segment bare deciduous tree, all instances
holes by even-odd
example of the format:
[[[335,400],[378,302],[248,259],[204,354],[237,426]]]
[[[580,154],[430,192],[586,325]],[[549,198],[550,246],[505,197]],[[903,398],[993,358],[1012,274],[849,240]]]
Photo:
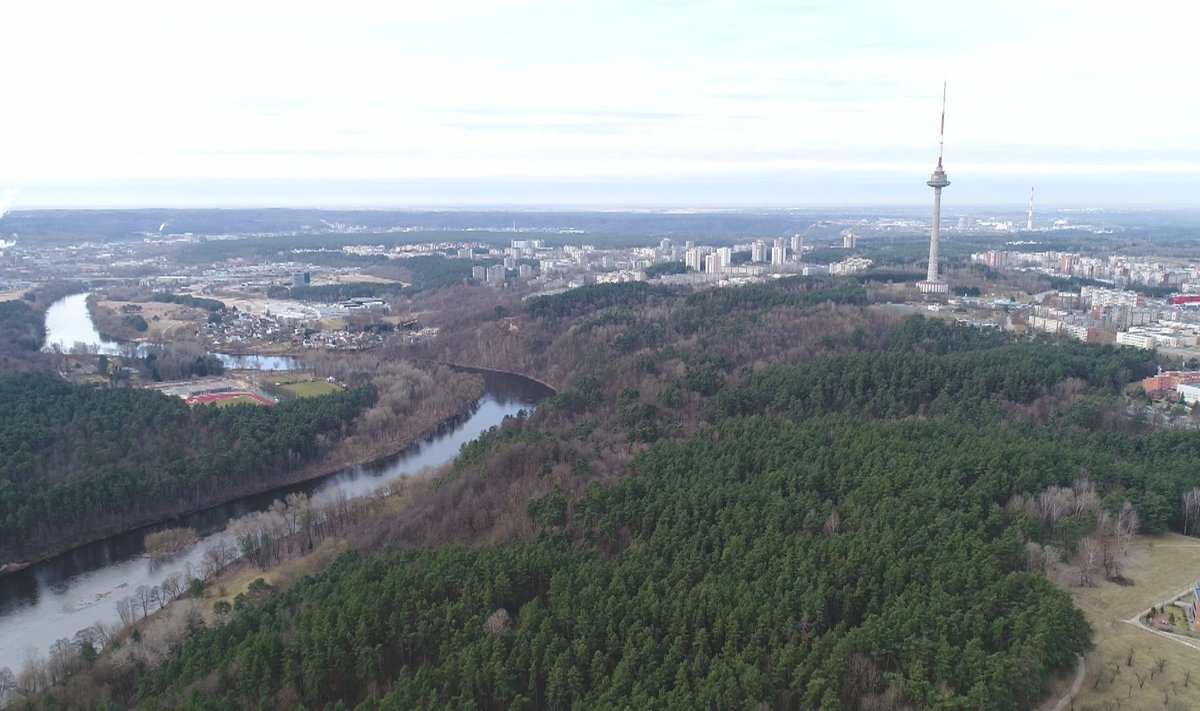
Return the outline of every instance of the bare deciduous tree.
[[[308,506],[308,496],[302,492],[294,492],[286,496],[286,519],[289,535],[295,535],[299,532],[304,513]]]
[[[16,692],[27,698],[37,695],[46,689],[48,685],[45,659],[39,655],[34,654],[27,657],[24,667],[16,676],[15,685]]]
[[[0,667],[0,705],[6,705],[10,695],[16,691],[16,676],[10,668],[6,667]]]
[[[85,629],[88,639],[96,650],[100,650],[108,646],[117,627],[116,622],[111,625],[98,621],[91,626]]]
[[[65,681],[74,671],[78,661],[78,650],[71,640],[66,638],[60,638],[51,645],[46,667],[49,685],[53,685]]]
[[[147,617],[151,604],[154,600],[155,595],[152,591],[150,586],[140,585],[135,589],[135,599],[141,610],[141,617]]]
[[[836,509],[829,514],[824,523],[822,532],[825,537],[829,537],[836,534],[840,528],[841,519]]]
[[[1183,532],[1187,535],[1194,535],[1198,522],[1200,522],[1200,488],[1194,488],[1182,495],[1182,512],[1184,521]]]
[[[1100,511],[1098,515],[1095,535],[1099,548],[1101,563],[1104,569],[1105,577],[1110,579],[1119,575],[1117,528],[1114,518],[1106,511]]]
[[[1118,555],[1123,557],[1127,553],[1129,543],[1140,528],[1140,517],[1131,503],[1127,501],[1122,504],[1117,518],[1116,531]]]
[[[117,602],[117,609],[120,620],[125,625],[131,624],[138,619],[137,614],[137,602],[131,597],[124,597]]]
[[[1085,536],[1078,541],[1075,561],[1080,573],[1080,586],[1094,586],[1092,576],[1100,560],[1101,554],[1101,548],[1097,539],[1092,536]]]
[[[226,566],[236,558],[236,553],[229,541],[222,537],[206,550],[203,559],[203,575],[204,579],[216,576],[223,572]]]
[[[502,633],[511,629],[512,623],[509,613],[503,608],[499,608],[488,617],[483,626],[483,631],[485,635],[492,636]]]
[[[184,588],[184,575],[180,572],[174,572],[167,576],[160,585],[161,595],[165,602],[170,602],[177,598],[182,592]]]

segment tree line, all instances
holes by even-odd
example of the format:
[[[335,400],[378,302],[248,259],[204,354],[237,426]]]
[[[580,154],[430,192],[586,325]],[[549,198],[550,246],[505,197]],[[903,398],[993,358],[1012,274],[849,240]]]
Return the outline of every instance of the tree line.
[[[755,371],[737,387],[722,392],[715,407],[724,415],[771,411],[805,417],[823,413],[850,411],[869,418],[978,412],[1002,401],[1029,403],[1066,379],[1078,379],[1090,386],[1118,393],[1129,382],[1152,373],[1156,357],[1147,351],[1082,344],[1023,343],[943,355],[919,355],[890,351],[822,359],[797,366],[774,366]]]
[[[190,307],[199,308],[212,312],[224,311],[227,308],[224,302],[214,299],[199,297],[188,294],[176,294],[168,292],[155,292],[151,298],[153,301],[161,303],[172,303]]]

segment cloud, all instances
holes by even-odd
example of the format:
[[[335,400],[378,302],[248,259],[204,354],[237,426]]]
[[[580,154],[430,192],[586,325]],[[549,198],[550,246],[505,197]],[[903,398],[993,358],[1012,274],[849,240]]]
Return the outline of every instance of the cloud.
[[[6,95],[19,110],[0,111],[0,184],[24,176],[53,181],[188,177],[496,178],[638,177],[848,175],[922,176],[936,153],[941,81],[950,80],[945,159],[958,187],[972,176],[1087,175],[1100,171],[1190,176],[1200,161],[1192,148],[1200,85],[1191,73],[1189,27],[1131,7],[1025,0],[990,7],[938,0],[916,5],[874,1],[855,4],[709,1],[638,3],[609,0],[374,4],[250,3],[218,0],[201,8],[159,3],[93,3],[62,24],[59,9],[24,3],[8,12],[0,62],[23,69],[6,77]]]

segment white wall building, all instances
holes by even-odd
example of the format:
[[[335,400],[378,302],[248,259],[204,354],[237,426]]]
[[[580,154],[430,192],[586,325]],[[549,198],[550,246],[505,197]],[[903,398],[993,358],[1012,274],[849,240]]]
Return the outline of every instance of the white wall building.
[[[1188,404],[1200,402],[1200,385],[1193,385],[1180,383],[1176,385],[1176,391],[1180,397],[1180,401]]]
[[[1124,345],[1146,349],[1154,349],[1156,346],[1156,339],[1153,335],[1135,332],[1121,332],[1116,334],[1115,341],[1117,345]]]

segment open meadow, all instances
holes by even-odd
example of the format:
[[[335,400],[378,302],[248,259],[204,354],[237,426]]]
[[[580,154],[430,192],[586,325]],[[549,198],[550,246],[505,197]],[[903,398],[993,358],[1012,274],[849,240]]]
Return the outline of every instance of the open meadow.
[[[1138,623],[1136,619],[1152,606],[1162,606],[1200,579],[1200,540],[1176,534],[1153,537],[1140,537],[1132,544],[1122,572],[1134,584],[1125,586],[1103,580],[1097,587],[1079,587],[1077,570],[1063,566],[1057,572],[1057,583],[1070,594],[1093,626],[1095,647],[1085,658],[1086,672],[1073,706],[1069,703],[1062,708],[1078,710],[1155,709],[1200,709],[1200,637],[1191,639],[1158,633]],[[1056,682],[1054,695],[1038,709],[1053,709],[1059,698],[1067,695],[1075,677],[1073,673]]]
[[[168,341],[179,334],[190,334],[207,319],[207,312],[202,309],[175,304],[150,301],[133,302],[112,300],[102,300],[99,306],[116,314],[119,319],[136,316],[140,316],[146,321],[147,331],[138,335],[146,340],[158,342]]]
[[[301,397],[315,397],[339,391],[341,387],[335,384],[318,380],[296,380],[292,381],[279,383],[280,387]]]

